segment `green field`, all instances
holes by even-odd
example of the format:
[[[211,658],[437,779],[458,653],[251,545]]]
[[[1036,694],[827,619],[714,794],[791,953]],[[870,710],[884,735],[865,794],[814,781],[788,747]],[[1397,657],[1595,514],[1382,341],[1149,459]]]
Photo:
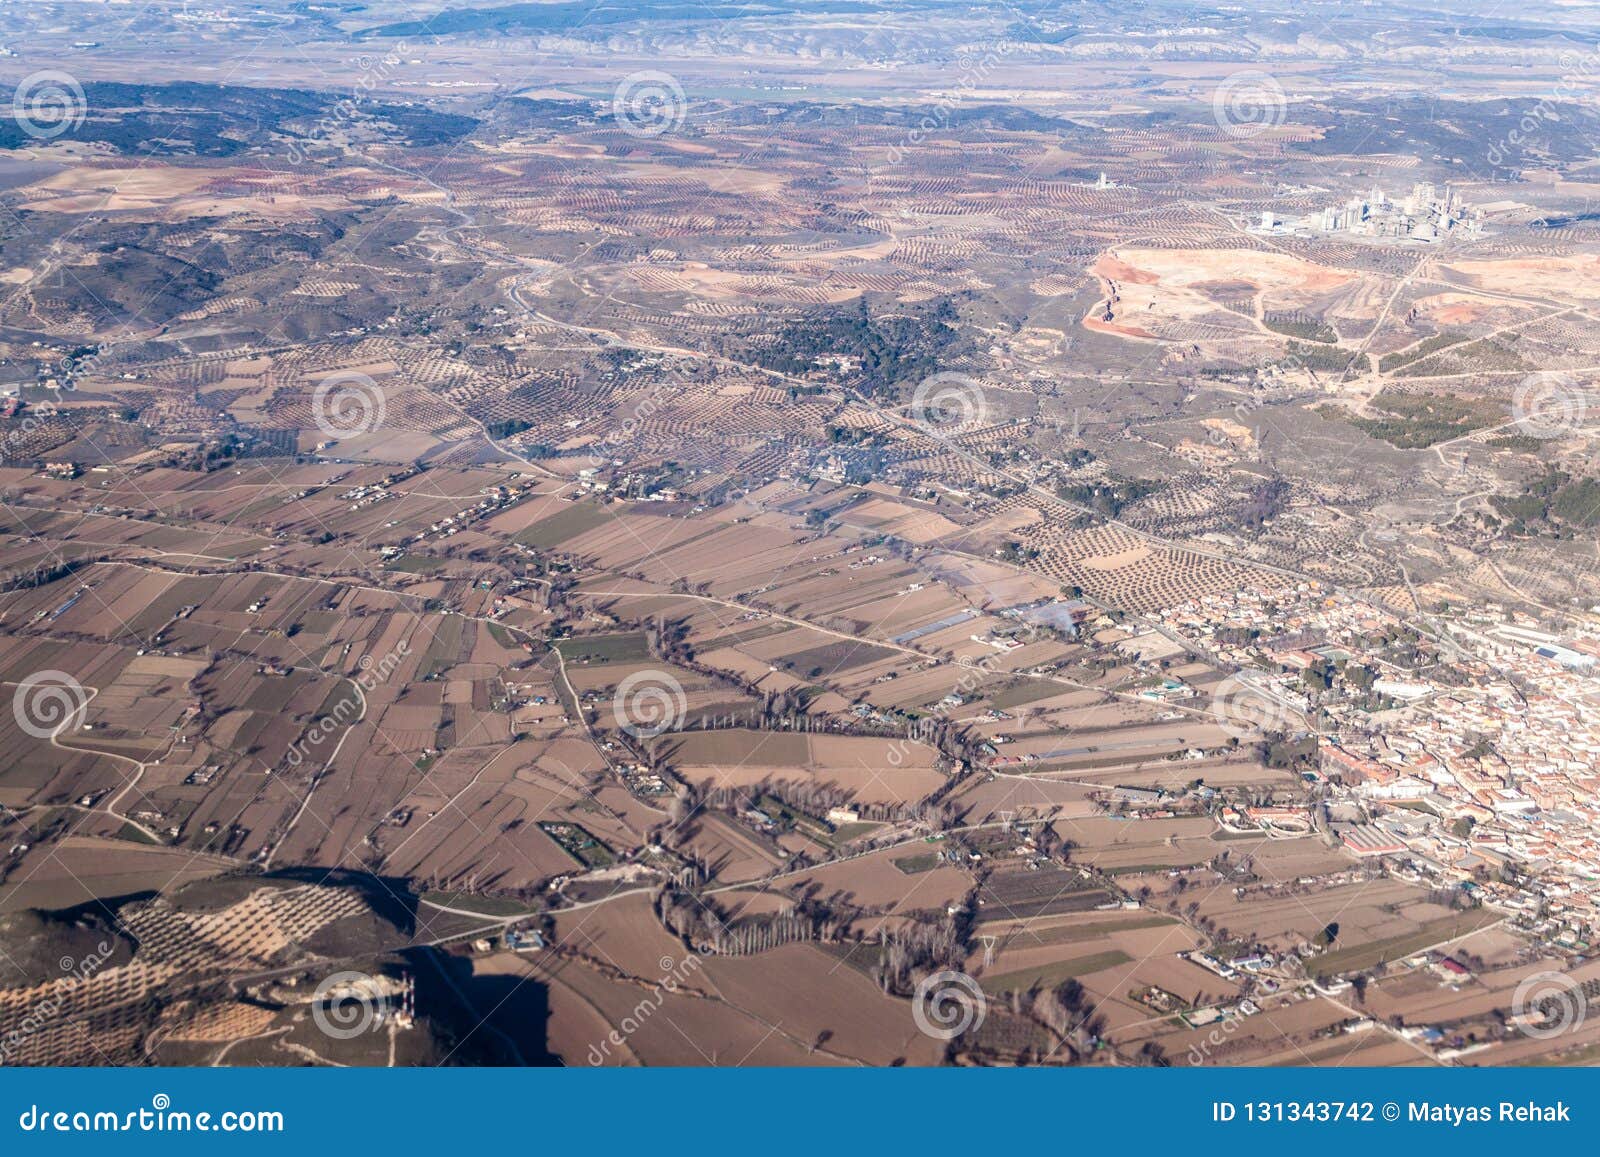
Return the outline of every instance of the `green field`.
[[[1380,962],[1400,959],[1435,944],[1460,937],[1501,920],[1502,915],[1487,909],[1477,908],[1429,922],[1413,932],[1332,951],[1306,961],[1308,971],[1314,974],[1333,975],[1367,969]]]
[[[1519,1062],[1510,1062],[1519,1067],[1556,1067],[1560,1066],[1581,1067],[1590,1067],[1600,1062],[1600,1042],[1582,1047],[1575,1052],[1557,1053],[1536,1056]]]
[[[455,666],[459,658],[463,633],[467,621],[458,616],[448,615],[439,619],[437,628],[419,666],[417,680],[424,680]]]
[[[1073,689],[1045,680],[1028,679],[1014,684],[989,697],[990,704],[997,709],[1004,710],[1032,702],[1070,693]]]
[[[539,822],[539,828],[582,865],[589,868],[606,867],[616,862],[616,857],[610,848],[581,826],[567,822]]]
[[[1133,930],[1177,924],[1174,918],[1162,915],[1136,915],[1130,913],[1131,918],[1122,920],[1100,920],[1079,924],[1051,927],[1041,927],[1036,923],[1025,924],[1025,943],[1032,947],[1060,944],[1070,944],[1100,938],[1112,932]]]
[[[1499,404],[1491,401],[1434,394],[1407,394],[1385,388],[1372,401],[1370,409],[1385,416],[1378,417],[1352,417],[1328,406],[1316,411],[1327,416],[1346,420],[1366,434],[1401,449],[1420,449],[1462,437],[1473,431],[1503,423],[1508,415]]]
[[[137,827],[130,823],[125,823],[119,831],[117,838],[141,844],[164,846],[163,841],[153,838]]]
[[[575,502],[562,511],[535,522],[515,536],[515,542],[534,547],[553,548],[605,523],[611,516],[602,506],[588,502]]]
[[[639,631],[621,634],[584,636],[562,640],[555,645],[566,662],[585,662],[607,664],[645,662],[651,658],[645,635]]]
[[[833,841],[837,844],[843,844],[863,836],[882,826],[880,822],[864,821],[841,824],[833,833]]]
[[[927,853],[919,855],[898,858],[891,861],[895,868],[908,875],[920,874],[932,870],[937,867],[941,860],[937,853]]]
[[[1428,337],[1405,350],[1391,353],[1380,358],[1379,367],[1381,372],[1390,373],[1403,366],[1465,341],[1465,335],[1452,331],[1445,331]]]
[[[491,917],[524,915],[538,910],[527,904],[506,898],[480,895],[472,893],[448,891],[430,891],[422,894],[420,900],[444,907],[479,913]]]
[[[1204,854],[1197,851],[1193,859],[1178,858],[1169,862],[1120,865],[1102,869],[1106,875],[1114,878],[1119,876],[1169,871],[1175,868],[1189,867],[1201,863],[1206,858]]]
[[[1023,991],[1036,987],[1052,987],[1067,980],[1131,962],[1132,958],[1125,952],[1113,949],[1086,956],[984,978],[982,984],[985,991],[996,994],[1011,991]]]
[[[1267,312],[1261,322],[1267,329],[1293,338],[1325,344],[1335,344],[1338,339],[1337,333],[1326,323],[1315,317],[1299,314]]]
[[[401,555],[388,561],[383,569],[396,572],[423,574],[443,569],[447,564],[447,560],[419,555]]]

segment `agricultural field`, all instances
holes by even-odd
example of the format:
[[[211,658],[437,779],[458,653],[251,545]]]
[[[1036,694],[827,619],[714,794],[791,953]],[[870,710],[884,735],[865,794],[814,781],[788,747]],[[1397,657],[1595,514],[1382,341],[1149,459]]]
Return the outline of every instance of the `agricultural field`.
[[[1565,98],[1524,149],[1519,101],[1564,85],[1579,16],[1548,4],[1466,28],[1380,3],[1316,14],[933,6],[907,0],[734,7],[264,3],[0,6],[0,297],[0,830],[0,1059],[41,1001],[63,1010],[20,1054],[28,1065],[1472,1065],[1600,1062],[1600,1028],[1540,1037],[1566,1003],[1600,997],[1595,942],[1600,545],[1600,245],[1592,101]],[[347,1040],[318,1026],[347,1003],[370,1013],[371,1032]],[[28,87],[44,77],[66,116],[42,125]],[[944,996],[966,1021],[948,1034],[926,1024]]]

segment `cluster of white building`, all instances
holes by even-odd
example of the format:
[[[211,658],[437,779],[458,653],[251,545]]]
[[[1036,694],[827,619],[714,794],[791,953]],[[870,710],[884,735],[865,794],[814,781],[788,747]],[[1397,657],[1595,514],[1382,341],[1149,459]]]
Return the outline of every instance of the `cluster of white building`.
[[[1388,637],[1402,624],[1396,616],[1308,581],[1289,587],[1264,587],[1208,596],[1160,615],[1170,629],[1184,633],[1218,657],[1247,666],[1305,667],[1307,658],[1350,658],[1379,674],[1370,687],[1389,698],[1388,709],[1374,712],[1357,705],[1354,694],[1326,702],[1321,736],[1324,772],[1374,820],[1349,847],[1358,856],[1400,855],[1436,879],[1476,880],[1495,901],[1530,911],[1541,906],[1571,927],[1592,924],[1600,910],[1600,651],[1600,622],[1557,637],[1527,617],[1492,606],[1433,621],[1454,643],[1444,662],[1456,674],[1447,681],[1430,678],[1426,663],[1418,670],[1397,671],[1371,652],[1370,640]],[[1496,881],[1501,867],[1512,864],[1528,871],[1538,888],[1517,892]],[[1254,640],[1244,639],[1241,626],[1260,632]],[[1289,649],[1274,644],[1287,637],[1297,642]]]
[[[1263,211],[1256,232],[1271,234],[1294,233],[1328,233],[1434,243],[1459,230],[1468,236],[1477,236],[1482,227],[1482,213],[1463,204],[1458,193],[1447,184],[1441,188],[1428,181],[1414,184],[1410,193],[1395,201],[1376,185],[1365,195],[1352,196],[1340,204],[1325,206],[1320,212],[1290,220],[1270,210]]]

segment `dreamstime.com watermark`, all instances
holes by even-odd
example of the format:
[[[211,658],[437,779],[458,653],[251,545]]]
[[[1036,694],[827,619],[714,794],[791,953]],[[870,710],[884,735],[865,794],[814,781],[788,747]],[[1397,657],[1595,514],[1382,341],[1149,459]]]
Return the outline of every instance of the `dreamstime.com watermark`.
[[[1576,1032],[1582,1028],[1587,1018],[1587,999],[1582,986],[1568,975],[1553,969],[1531,974],[1520,982],[1513,994],[1512,1009],[1513,1019],[1520,1031],[1529,1037],[1545,1040]]]
[[[1001,663],[1009,651],[983,655],[976,662],[964,657],[956,661],[961,672],[949,694],[924,715],[908,724],[906,734],[891,741],[885,758],[890,766],[898,768],[913,747],[931,744],[941,724],[991,675],[1004,672]],[[1021,647],[1048,637],[1037,624],[1027,623],[1025,633],[1017,641]]]
[[[81,84],[69,73],[58,70],[41,70],[23,79],[14,90],[12,100],[12,116],[19,129],[28,136],[38,141],[49,141],[77,129],[84,121],[87,111],[87,100]]]
[[[356,64],[359,72],[350,96],[340,99],[313,123],[306,139],[291,142],[287,156],[293,164],[304,164],[309,157],[308,148],[318,144],[325,145],[341,136],[360,113],[362,103],[374,89],[385,83],[406,60],[405,55],[411,50],[405,41],[401,41],[382,57],[364,55],[357,58]]]
[[[906,133],[900,142],[890,148],[888,158],[890,165],[902,164],[909,149],[924,144],[932,134],[949,129],[955,113],[999,65],[1004,57],[1017,49],[1018,42],[1001,39],[975,50],[963,50],[956,59],[958,75],[952,88],[941,93],[931,106]]]
[[[52,1024],[60,1015],[70,993],[97,973],[116,951],[112,941],[100,941],[93,951],[78,959],[64,955],[58,962],[62,975],[51,985],[49,993],[35,1002],[0,1041],[0,1066],[16,1063],[32,1037]]]
[[[1234,404],[1231,411],[1237,425],[1249,428],[1248,419],[1265,406],[1266,402],[1256,395],[1252,395]],[[1219,425],[1207,425],[1207,439],[1215,446],[1220,448],[1232,444],[1232,439],[1227,431]]]
[[[13,450],[23,444],[34,434],[39,431],[51,420],[61,413],[59,401],[42,401],[29,404],[20,421],[7,431],[4,439],[9,450]],[[63,389],[72,389],[70,385]]]
[[[591,1045],[587,1054],[588,1064],[593,1067],[601,1066],[611,1057],[613,1049],[623,1048],[629,1038],[659,1011],[668,996],[676,993],[702,966],[699,957],[691,955],[679,960],[665,955],[657,963],[661,974],[651,987],[651,993],[635,1005],[609,1033],[603,1040]]]
[[[629,74],[620,81],[613,92],[611,107],[616,122],[627,134],[641,138],[658,137],[674,131],[682,126],[687,116],[688,102],[683,86],[674,75],[660,70],[641,70]]]
[[[340,971],[325,977],[317,986],[312,995],[312,1019],[319,1031],[331,1039],[349,1040],[374,1030],[381,1024],[383,1010],[388,994],[382,983],[371,974],[355,971]]]
[[[967,375],[947,371],[934,374],[920,382],[914,390],[910,406],[910,417],[931,433],[948,435],[967,431],[985,424],[989,410],[986,393],[979,382]]]
[[[1230,74],[1214,89],[1212,103],[1215,122],[1225,135],[1237,139],[1251,139],[1284,124],[1287,112],[1287,97],[1280,82],[1269,73],[1254,69],[1247,69]]]
[[[628,415],[619,423],[612,425],[605,434],[587,449],[586,456],[590,465],[598,469],[608,465],[624,446],[632,441],[646,422],[664,410],[673,389],[691,385],[675,370],[669,370],[666,377],[653,380],[641,395],[634,399]]]
[[[360,673],[349,680],[359,689],[359,694],[342,696],[331,710],[318,717],[307,729],[305,734],[287,749],[289,767],[299,767],[308,756],[342,728],[360,718],[364,705],[364,696],[386,682],[410,652],[408,643],[403,640],[375,663],[370,656],[363,656],[359,663]]]
[[[386,416],[386,396],[384,390],[368,375],[353,371],[338,371],[320,379],[312,394],[312,416],[317,429],[329,438],[336,441],[375,432],[383,426]]]
[[[22,412],[20,421],[11,422],[3,440],[9,451],[14,451],[51,420],[61,414],[66,397],[77,390],[76,380],[100,373],[111,352],[110,348],[103,344],[87,352],[71,352],[60,358],[56,367],[60,379],[50,378],[44,388],[54,391],[54,399],[29,402]],[[124,326],[120,336],[126,338],[133,334],[131,328]]]
[[[1563,71],[1553,88],[1522,115],[1516,127],[1490,146],[1484,155],[1490,164],[1498,167],[1506,165],[1513,154],[1521,152],[1548,123],[1560,123],[1563,119],[1556,106],[1560,103],[1579,104],[1584,97],[1583,85],[1600,73],[1600,53],[1591,51],[1580,56],[1570,53],[1561,54],[1559,64]]]
[[[1243,1024],[1246,1017],[1254,1015],[1260,1010],[1251,1000],[1245,999],[1218,1024],[1213,1026],[1199,1042],[1191,1046],[1186,1057],[1188,1065],[1199,1066],[1208,1062],[1215,1051],[1221,1048]]]
[[[221,1112],[172,1110],[170,1096],[158,1092],[152,1097],[150,1106],[121,1112],[106,1110],[57,1110],[32,1104],[18,1116],[18,1128],[25,1133],[120,1133],[259,1132],[282,1133],[287,1129],[283,1112],[275,1110],[225,1110]]]
[[[1295,710],[1280,697],[1282,693],[1270,687],[1264,677],[1243,673],[1225,678],[1214,689],[1209,711],[1227,734],[1242,741],[1257,738],[1264,734],[1291,731],[1304,724],[1296,718]]]
[[[687,701],[683,686],[670,673],[657,669],[646,669],[631,674],[622,680],[614,692],[612,707],[614,720],[620,729],[637,739],[649,739],[680,727],[687,714]]]
[[[12,705],[15,722],[20,730],[33,738],[47,740],[68,726],[84,709],[89,699],[86,689],[70,674],[54,669],[31,673],[19,683],[13,695]]]
[[[1583,381],[1573,374],[1559,371],[1540,371],[1525,376],[1513,391],[1512,404],[1513,422],[1518,433],[1542,440],[1552,440],[1571,436],[1584,430],[1588,416],[1588,390]]]
[[[975,1032],[983,1025],[987,1012],[986,997],[979,983],[965,973],[949,970],[930,974],[918,983],[912,1001],[913,1018],[920,1032],[936,1040],[950,1041],[969,1031]]]

